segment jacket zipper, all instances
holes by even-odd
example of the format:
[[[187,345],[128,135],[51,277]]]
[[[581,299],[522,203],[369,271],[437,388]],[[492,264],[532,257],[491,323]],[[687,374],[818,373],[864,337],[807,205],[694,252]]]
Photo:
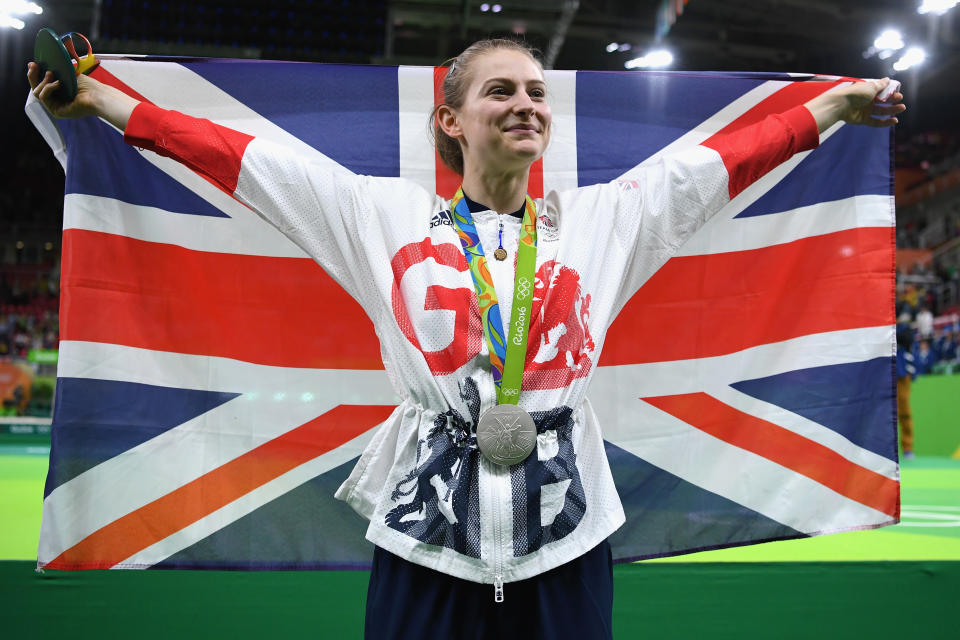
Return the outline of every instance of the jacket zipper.
[[[494,523],[494,547],[493,551],[494,569],[494,599],[496,603],[504,602],[503,575],[503,533],[501,493],[501,475],[504,470],[500,465],[489,463],[493,473],[494,485],[493,489]]]
[[[503,581],[504,559],[503,504],[503,490],[504,478],[509,483],[510,474],[509,468],[487,461],[491,470],[493,483],[492,492],[494,511],[494,547],[493,552],[494,574],[494,603],[502,603],[504,599],[504,585]],[[501,216],[496,216],[499,228],[499,240],[498,244],[502,247],[503,222]],[[513,282],[516,273],[511,269],[509,273],[509,281]],[[496,398],[496,387],[494,386],[494,398]],[[511,297],[513,293],[511,289]]]

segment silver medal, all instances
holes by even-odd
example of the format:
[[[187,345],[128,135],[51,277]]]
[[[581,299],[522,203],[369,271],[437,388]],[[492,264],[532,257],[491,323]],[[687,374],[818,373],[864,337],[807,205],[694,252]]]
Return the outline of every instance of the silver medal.
[[[490,408],[481,416],[477,426],[477,443],[480,450],[487,459],[497,464],[507,466],[523,462],[533,450],[537,441],[537,433],[535,424],[532,418],[524,409],[512,404],[501,404]]]

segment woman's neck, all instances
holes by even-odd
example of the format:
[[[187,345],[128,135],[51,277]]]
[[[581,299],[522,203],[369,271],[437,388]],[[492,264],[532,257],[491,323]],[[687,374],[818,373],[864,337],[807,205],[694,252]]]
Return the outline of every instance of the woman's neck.
[[[465,171],[463,186],[464,193],[468,195],[470,199],[489,207],[498,213],[509,214],[517,210],[523,205],[527,192],[529,173],[528,167],[520,171],[513,172],[471,171]]]

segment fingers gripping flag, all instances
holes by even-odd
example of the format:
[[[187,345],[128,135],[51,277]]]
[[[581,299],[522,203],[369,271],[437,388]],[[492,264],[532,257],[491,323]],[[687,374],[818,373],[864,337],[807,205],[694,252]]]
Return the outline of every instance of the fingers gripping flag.
[[[40,567],[344,568],[368,566],[371,548],[364,538],[366,523],[332,495],[398,400],[385,373],[372,324],[357,303],[299,248],[213,183],[174,161],[124,145],[120,132],[100,120],[54,121],[30,98],[26,109],[65,168],[60,357],[51,453],[38,558]],[[893,377],[893,205],[889,133],[838,125],[823,134],[819,149],[799,154],[739,193],[634,294],[610,328],[591,392],[628,522],[612,537],[615,559],[624,560],[893,524],[900,516]],[[428,144],[427,119],[445,70],[209,60],[180,62],[105,56],[95,76],[137,97],[285,145],[303,155],[322,153],[355,173],[408,178],[448,198],[459,183]],[[631,172],[669,151],[699,144],[808,100],[848,79],[770,74],[611,73],[547,71],[554,121],[551,145],[531,172],[531,196],[619,179],[621,188],[633,188]]]

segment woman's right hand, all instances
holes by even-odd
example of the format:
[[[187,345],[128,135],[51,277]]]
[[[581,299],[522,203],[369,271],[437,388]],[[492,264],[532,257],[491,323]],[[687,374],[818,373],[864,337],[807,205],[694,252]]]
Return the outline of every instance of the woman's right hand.
[[[30,61],[28,65],[27,77],[34,95],[47,109],[51,114],[58,118],[76,118],[93,115],[100,115],[97,98],[97,89],[102,84],[82,74],[77,77],[78,90],[73,100],[65,102],[54,95],[61,85],[61,81],[55,80],[53,73],[49,71],[41,75],[41,68],[37,63]]]
[[[130,115],[140,102],[118,89],[82,74],[77,76],[78,92],[72,101],[64,101],[54,95],[60,85],[49,71],[42,76],[40,66],[34,62],[28,62],[28,80],[34,95],[52,115],[58,118],[77,118],[87,116],[101,117],[122,131],[126,128]]]

